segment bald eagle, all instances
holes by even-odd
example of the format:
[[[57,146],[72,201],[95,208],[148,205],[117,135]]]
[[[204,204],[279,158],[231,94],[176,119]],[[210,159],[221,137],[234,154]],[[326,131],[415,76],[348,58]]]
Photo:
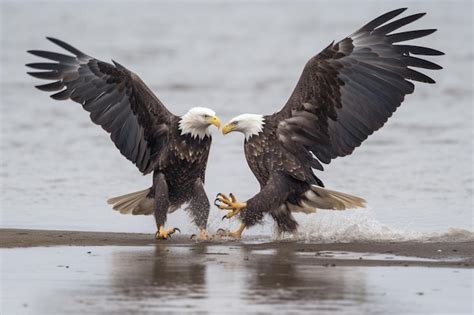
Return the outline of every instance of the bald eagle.
[[[321,163],[329,164],[332,159],[348,155],[375,131],[381,128],[402,102],[407,94],[413,93],[414,85],[411,81],[435,83],[431,78],[412,68],[441,69],[439,65],[411,55],[443,55],[440,51],[429,48],[398,43],[427,36],[436,30],[429,29],[392,33],[396,30],[422,17],[424,13],[411,15],[392,21],[397,16],[407,9],[402,8],[387,13],[366,24],[351,35],[336,43],[332,43],[308,61],[292,94],[284,107],[273,115],[245,114],[233,118],[221,131],[225,134],[235,131],[243,133],[245,137],[245,154],[248,164],[261,186],[260,192],[245,202],[238,202],[234,195],[218,194],[215,203],[218,207],[229,211],[224,218],[230,218],[240,213],[242,222],[238,230],[227,234],[238,239],[245,228],[260,222],[266,212],[272,216],[280,232],[295,232],[297,225],[292,212],[312,213],[319,209],[345,210],[349,208],[364,207],[364,199],[324,188],[322,181],[314,174],[313,169],[324,170]]]
[[[164,227],[168,213],[186,204],[196,225],[200,228],[202,238],[208,237],[206,228],[210,205],[204,189],[205,173],[211,143],[210,126],[215,125],[219,130],[220,122],[214,111],[207,108],[195,107],[180,117],[171,113],[136,74],[114,61],[113,65],[96,59],[57,39],[47,38],[73,55],[31,49],[29,53],[51,61],[27,64],[28,67],[42,71],[28,72],[31,76],[41,79],[54,80],[54,82],[36,86],[39,90],[56,93],[51,95],[52,99],[61,100],[70,99],[82,105],[84,109],[90,113],[91,120],[109,133],[111,139],[122,154],[135,165],[144,175],[153,172],[152,186],[145,190],[113,198],[109,200],[115,210],[125,213],[154,215],[158,231],[156,235],[156,239],[167,239],[179,229]]]

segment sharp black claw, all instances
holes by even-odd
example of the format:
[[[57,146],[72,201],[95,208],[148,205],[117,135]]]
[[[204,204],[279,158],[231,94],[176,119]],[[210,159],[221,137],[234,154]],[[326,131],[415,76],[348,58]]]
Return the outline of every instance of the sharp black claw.
[[[222,221],[228,217],[224,216],[223,216],[221,220],[222,220]]]
[[[192,234],[190,238],[192,240],[196,239],[197,237],[197,235],[196,234]]]
[[[174,231],[174,232],[178,231],[180,234],[181,232],[179,228],[175,228]]]
[[[216,199],[214,201],[214,205],[218,207],[219,207],[219,204],[217,202],[220,200]]]

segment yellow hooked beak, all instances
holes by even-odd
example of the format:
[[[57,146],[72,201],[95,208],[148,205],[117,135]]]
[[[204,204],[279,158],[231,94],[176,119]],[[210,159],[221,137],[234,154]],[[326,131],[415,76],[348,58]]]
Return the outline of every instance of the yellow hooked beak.
[[[222,132],[225,135],[231,132],[235,129],[236,125],[235,123],[228,123],[223,127]]]
[[[213,116],[208,119],[208,123],[216,126],[218,130],[219,130],[221,126],[221,122],[219,118],[220,117],[214,116]]]

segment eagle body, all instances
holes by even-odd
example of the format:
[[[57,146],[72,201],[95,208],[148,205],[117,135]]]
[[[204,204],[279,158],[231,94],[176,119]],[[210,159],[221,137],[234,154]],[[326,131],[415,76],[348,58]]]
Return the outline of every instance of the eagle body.
[[[177,125],[172,129],[174,130],[166,149],[158,159],[159,162],[153,174],[154,182],[147,196],[148,199],[155,199],[156,196],[160,196],[163,184],[158,178],[163,177],[168,191],[167,196],[169,204],[168,207],[168,212],[172,212],[186,204],[192,215],[195,223],[201,228],[205,228],[209,211],[210,205],[204,190],[205,174],[212,139],[209,136],[202,139],[197,139],[187,134],[181,135]],[[146,209],[136,209],[143,212],[152,213],[152,208]],[[166,198],[165,195],[159,198]]]
[[[203,184],[205,180],[205,172],[211,144],[211,137],[207,137],[201,140],[199,139],[194,139],[188,135],[177,135],[168,145],[167,151],[164,156],[159,158],[160,162],[158,167],[154,172],[162,173],[168,178],[168,184],[170,188],[180,188],[185,191],[190,189],[195,181],[200,180]]]
[[[244,229],[261,221],[266,212],[275,219],[280,232],[294,232],[298,226],[292,216],[293,212],[311,213],[319,209],[342,210],[364,206],[365,201],[358,197],[327,189],[315,175],[313,170],[323,170],[323,164],[328,164],[335,158],[349,155],[371,135],[385,124],[409,94],[415,91],[415,82],[436,83],[418,69],[440,70],[441,66],[417,56],[436,56],[444,54],[436,49],[404,43],[433,34],[435,29],[400,31],[398,29],[424,17],[424,12],[394,19],[407,9],[401,8],[386,13],[372,20],[339,42],[332,42],[318,54],[308,60],[294,89],[285,105],[273,115],[242,114],[233,118],[223,128],[224,135],[235,130],[245,135],[245,154],[248,164],[261,186],[260,192],[245,202],[238,202],[235,196],[218,195],[219,208],[231,210],[225,217],[230,218],[239,213],[243,223],[237,231],[228,235],[239,238]]]
[[[263,192],[270,191],[270,194],[260,194],[255,196],[247,201],[247,207],[242,214],[243,221],[248,227],[262,221],[264,213],[268,212],[276,222],[280,232],[293,232],[298,226],[291,213],[296,212],[315,212],[313,208],[298,206],[308,201],[305,194],[314,186],[324,187],[323,183],[314,173],[311,166],[302,161],[294,154],[285,149],[276,139],[278,125],[272,116],[263,116],[264,125],[261,132],[244,141],[244,151],[248,165],[258,181]]]
[[[159,232],[156,238],[168,238],[176,229],[164,229],[167,213],[173,211],[187,203],[194,221],[204,236],[210,206],[203,186],[205,173],[211,142],[210,125],[220,126],[220,121],[213,111],[207,108],[199,107],[192,108],[182,116],[173,115],[140,78],[134,73],[115,61],[111,64],[94,58],[58,39],[47,38],[71,54],[65,54],[40,50],[29,50],[30,54],[47,59],[48,62],[31,63],[26,66],[40,71],[28,72],[32,77],[53,81],[36,87],[45,92],[56,92],[50,96],[57,100],[71,100],[81,104],[84,109],[90,113],[91,120],[110,134],[110,138],[122,155],[135,164],[139,171],[144,174],[153,173],[153,184],[151,188],[117,197],[108,200],[115,210],[125,213],[154,215]]]
[[[247,162],[250,168],[256,177],[262,187],[266,185],[272,173],[276,171],[283,172],[296,179],[312,184],[316,184],[320,186],[324,186],[322,182],[318,179],[312,170],[311,166],[300,160],[297,155],[285,149],[277,139],[277,135],[278,125],[276,120],[271,116],[263,116],[264,126],[262,132],[245,140],[244,145],[244,150]]]

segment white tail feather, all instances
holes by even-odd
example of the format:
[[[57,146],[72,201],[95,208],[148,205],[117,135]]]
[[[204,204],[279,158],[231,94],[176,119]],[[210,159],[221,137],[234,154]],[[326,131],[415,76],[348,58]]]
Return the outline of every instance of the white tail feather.
[[[327,189],[316,185],[311,185],[311,198],[308,198],[311,203],[315,204],[316,207],[320,209],[340,210],[344,210],[352,208],[364,208],[366,201],[359,197],[340,192]]]
[[[107,200],[108,203],[113,205],[113,209],[118,211],[122,214],[145,215],[151,215],[154,211],[153,206],[153,202],[152,198],[147,198],[148,193],[150,192],[150,188],[147,189],[127,194],[111,198]]]
[[[338,210],[344,210],[354,208],[364,208],[366,201],[362,198],[344,193],[331,190],[318,186],[312,185],[310,190],[307,191],[303,194],[302,199],[298,206],[287,202],[288,209],[292,212],[314,213],[317,209]]]

